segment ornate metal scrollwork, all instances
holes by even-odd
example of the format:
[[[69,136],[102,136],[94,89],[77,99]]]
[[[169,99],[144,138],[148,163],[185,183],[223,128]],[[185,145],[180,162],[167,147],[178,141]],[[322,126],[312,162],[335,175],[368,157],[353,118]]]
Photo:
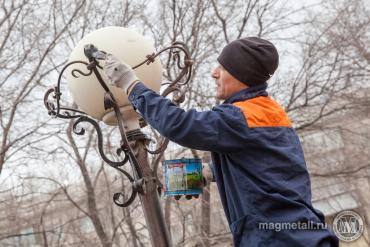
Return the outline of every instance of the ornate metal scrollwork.
[[[123,192],[114,193],[113,202],[120,207],[125,207],[131,204],[139,193],[144,193],[145,180],[148,179],[143,177],[137,160],[130,146],[129,141],[139,138],[143,138],[143,134],[140,132],[132,134],[128,138],[123,125],[124,120],[115,99],[106,84],[103,80],[96,67],[101,68],[98,61],[90,56],[87,56],[90,62],[80,61],[74,61],[70,62],[64,66],[59,75],[57,85],[46,91],[44,98],[44,103],[49,115],[56,118],[71,119],[76,119],[73,125],[73,132],[78,135],[82,135],[86,132],[84,128],[79,128],[79,124],[85,122],[91,124],[97,133],[99,153],[105,163],[122,173],[131,183],[132,191],[127,198]],[[63,74],[68,67],[75,64],[82,64],[86,66],[86,71],[82,71],[74,68],[71,73],[74,77],[95,75],[101,85],[105,91],[104,102],[105,109],[113,108],[118,122],[118,126],[121,136],[121,144],[117,151],[118,156],[124,153],[123,158],[119,161],[110,160],[105,154],[103,148],[103,136],[98,122],[87,116],[85,112],[72,108],[60,106],[61,95],[60,87]],[[133,69],[137,68],[145,64],[149,64],[155,61],[155,58],[164,52],[169,51],[167,66],[169,66],[169,60],[176,64],[180,72],[172,82],[166,83],[162,83],[162,86],[166,86],[161,96],[167,96],[171,93],[176,93],[172,100],[175,104],[179,104],[184,101],[185,90],[188,83],[190,81],[193,63],[190,57],[188,49],[184,43],[180,42],[175,42],[170,46],[165,48],[154,54],[147,55],[144,61],[133,67]],[[164,138],[153,151],[146,149],[149,153],[154,154],[161,155],[167,147],[169,140]],[[128,162],[130,163],[132,170],[132,175],[121,167]]]

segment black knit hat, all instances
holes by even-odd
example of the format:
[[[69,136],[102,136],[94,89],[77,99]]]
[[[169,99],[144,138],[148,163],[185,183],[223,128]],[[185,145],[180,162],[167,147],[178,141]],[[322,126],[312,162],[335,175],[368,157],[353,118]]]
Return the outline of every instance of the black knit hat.
[[[247,37],[249,38],[240,39],[233,41],[224,47],[217,60],[230,74],[243,83],[251,87],[267,81],[273,74],[278,67],[279,59],[278,53],[274,45],[270,41],[255,37]]]

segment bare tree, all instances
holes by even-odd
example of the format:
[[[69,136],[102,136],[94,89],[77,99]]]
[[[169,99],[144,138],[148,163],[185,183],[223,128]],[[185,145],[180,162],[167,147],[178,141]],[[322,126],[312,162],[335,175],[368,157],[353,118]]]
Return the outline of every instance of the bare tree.
[[[40,109],[45,88],[50,87],[68,58],[69,53],[81,38],[91,31],[104,26],[113,25],[132,27],[153,38],[158,49],[176,41],[182,41],[187,44],[194,60],[194,75],[185,101],[182,106],[187,109],[193,107],[203,111],[218,103],[214,98],[214,83],[210,76],[210,71],[215,65],[217,56],[224,45],[235,39],[248,36],[256,36],[272,40],[277,46],[281,55],[280,68],[270,82],[270,94],[283,104],[300,133],[307,131],[322,131],[324,122],[368,104],[366,89],[369,79],[370,50],[367,46],[370,40],[368,7],[363,0],[338,1],[330,0],[311,5],[295,4],[283,0],[213,1],[166,1],[162,0],[122,1],[53,1],[47,5],[40,1],[15,0],[0,3],[0,139],[0,183],[5,193],[0,192],[0,206],[8,219],[14,219],[17,230],[10,232],[0,229],[0,240],[35,235],[44,246],[78,245],[83,246],[120,246],[123,242],[135,246],[147,246],[148,234],[138,202],[123,210],[112,205],[111,197],[114,190],[127,186],[127,182],[110,170],[106,170],[97,153],[95,135],[89,135],[76,138],[64,122],[54,120],[50,121]],[[222,222],[221,205],[216,196],[211,196],[206,188],[201,200],[174,201],[169,197],[164,200],[166,221],[171,226],[172,238],[179,246],[195,243],[199,246],[223,245],[231,239],[225,223],[215,226],[214,222]],[[362,176],[369,164],[363,162],[358,166],[349,166],[347,160],[341,164],[339,169],[334,168],[328,173],[314,167],[312,174],[317,177],[338,176]],[[22,232],[19,219],[11,217],[25,210],[21,203],[34,205],[32,215],[36,220],[38,226],[28,232]],[[361,142],[346,143],[349,148],[348,159],[358,160],[360,156],[354,149],[365,149],[368,140],[362,132],[350,137]],[[115,130],[106,130],[103,135],[109,137],[104,148],[113,156],[114,147],[118,145]],[[170,155],[150,155],[151,166],[161,179],[160,162]],[[166,80],[173,80],[172,68],[166,67],[168,60],[162,60]],[[170,143],[170,150],[177,149],[176,156],[182,156],[186,150]],[[359,198],[364,207],[367,211],[368,205],[364,198]],[[160,137],[153,132],[152,137],[160,142]],[[60,217],[58,211],[69,212]],[[319,156],[319,152],[314,150],[313,155]],[[194,151],[193,156],[200,155]]]
[[[50,74],[54,68],[61,65],[48,66],[48,56],[53,50],[56,44],[61,38],[66,31],[68,27],[75,19],[84,4],[84,0],[76,3],[64,25],[60,25],[52,16],[37,23],[39,28],[32,28],[36,24],[35,20],[39,19],[38,13],[33,8],[38,7],[40,11],[46,6],[34,5],[27,1],[18,1],[6,2],[4,1],[1,7],[2,17],[0,24],[1,32],[3,37],[0,42],[1,66],[0,82],[1,100],[0,118],[1,132],[0,161],[0,173],[5,162],[12,156],[19,152],[26,146],[32,143],[39,142],[45,138],[41,136],[32,140],[30,137],[36,133],[40,128],[44,126],[45,122],[37,120],[38,115],[36,113],[32,115],[28,114],[27,104],[35,98],[32,92],[48,74]],[[32,125],[28,125],[21,121],[25,116],[34,121]],[[44,30],[49,27],[50,23],[54,25],[54,29],[51,29],[50,35],[45,36]],[[17,130],[21,130],[17,135],[11,134]],[[50,11],[55,7],[52,5],[49,10]]]

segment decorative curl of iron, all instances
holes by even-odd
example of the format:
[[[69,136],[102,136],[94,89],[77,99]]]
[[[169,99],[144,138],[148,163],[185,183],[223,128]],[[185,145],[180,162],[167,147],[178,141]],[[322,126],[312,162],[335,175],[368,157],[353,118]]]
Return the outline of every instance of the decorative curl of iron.
[[[56,118],[69,119],[76,119],[73,125],[73,132],[78,135],[84,135],[86,129],[78,127],[83,122],[91,124],[97,133],[98,141],[98,151],[105,163],[122,173],[129,181],[132,189],[128,196],[123,192],[114,193],[113,199],[114,203],[121,207],[125,207],[131,204],[139,193],[145,193],[145,181],[148,179],[154,179],[159,183],[155,168],[155,178],[147,178],[143,177],[141,169],[130,145],[129,140],[137,140],[140,138],[147,138],[138,130],[131,133],[126,133],[124,129],[124,120],[115,99],[109,89],[107,85],[103,80],[97,68],[102,69],[97,59],[87,53],[85,48],[85,54],[90,62],[87,62],[78,60],[67,63],[60,72],[56,86],[47,90],[44,96],[44,103],[49,115]],[[105,155],[103,147],[103,137],[99,124],[84,112],[73,108],[61,106],[60,102],[62,94],[60,88],[63,75],[67,68],[76,64],[83,64],[86,68],[86,72],[75,68],[71,72],[72,76],[76,77],[83,76],[90,76],[94,74],[105,91],[104,100],[104,105],[105,109],[113,108],[116,116],[121,137],[121,142],[120,146],[116,151],[118,156],[124,155],[120,161],[114,161],[110,159]],[[144,61],[131,68],[135,69],[145,64],[153,63],[157,57],[166,51],[169,51],[166,66],[168,72],[171,64],[175,64],[180,71],[172,81],[166,83],[162,83],[162,87],[166,87],[161,95],[165,97],[173,93],[172,101],[178,105],[185,101],[185,94],[187,87],[192,75],[192,62],[188,48],[183,42],[174,42],[170,46],[160,50],[159,52],[147,55]],[[157,144],[158,147],[154,150],[150,150],[146,147],[146,151],[159,156],[163,154],[169,142],[167,138],[163,138]],[[132,175],[121,167],[127,163],[128,160],[131,166]]]

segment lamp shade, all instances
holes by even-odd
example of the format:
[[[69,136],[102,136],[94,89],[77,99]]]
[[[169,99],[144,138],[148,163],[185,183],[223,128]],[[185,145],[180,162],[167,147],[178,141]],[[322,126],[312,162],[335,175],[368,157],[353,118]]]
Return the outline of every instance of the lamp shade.
[[[146,38],[134,30],[126,28],[113,26],[99,29],[85,36],[77,45],[73,50],[69,58],[69,62],[79,60],[89,62],[84,53],[84,46],[87,44],[92,44],[100,50],[112,54],[120,60],[133,67],[146,59],[146,56],[155,53],[155,48]],[[80,64],[73,64],[68,68],[67,77],[68,88],[71,94],[73,99],[79,108],[95,119],[101,120],[110,125],[115,125],[117,123],[113,109],[104,110],[104,90],[98,81],[94,73],[88,76],[84,76],[76,73],[77,78],[71,74],[72,70],[77,69],[85,73],[88,72],[86,65]],[[157,92],[159,91],[162,79],[162,68],[159,59],[155,59],[154,63],[146,64],[146,63],[135,69],[136,76],[148,87]],[[118,103],[121,112],[127,122],[134,121],[136,126],[138,126],[137,116],[123,90],[110,84],[102,69],[98,68],[99,72],[113,94]]]

